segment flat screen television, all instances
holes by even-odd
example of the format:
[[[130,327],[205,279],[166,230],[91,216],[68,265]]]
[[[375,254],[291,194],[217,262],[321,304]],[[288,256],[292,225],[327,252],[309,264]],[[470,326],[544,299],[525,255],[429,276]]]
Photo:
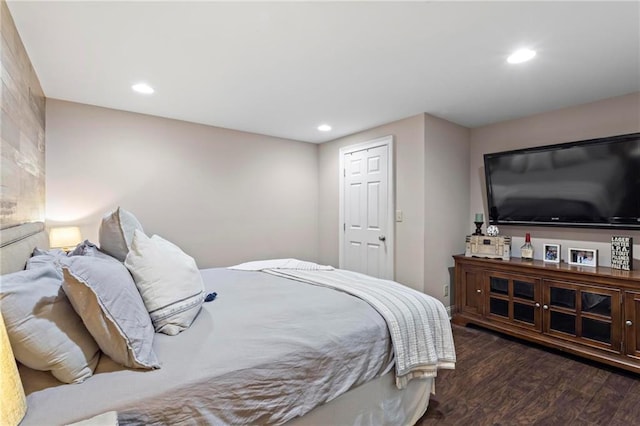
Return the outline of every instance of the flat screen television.
[[[484,160],[489,219],[490,223],[498,224],[562,226],[629,229],[640,230],[640,133],[629,134],[504,152],[484,154]]]

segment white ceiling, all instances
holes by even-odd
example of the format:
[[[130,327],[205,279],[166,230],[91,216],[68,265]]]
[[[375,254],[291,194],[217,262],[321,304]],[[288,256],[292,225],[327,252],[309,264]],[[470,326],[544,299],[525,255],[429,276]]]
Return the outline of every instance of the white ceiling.
[[[322,142],[423,112],[469,127],[475,127],[559,108],[640,91],[640,1],[617,2],[279,2],[126,2],[8,1],[8,5],[47,97],[142,113],[311,142]],[[534,61],[512,66],[504,59],[520,46],[537,50]],[[145,96],[131,92],[130,85],[144,80],[156,89],[155,95]],[[334,130],[322,134],[315,127],[328,122]]]

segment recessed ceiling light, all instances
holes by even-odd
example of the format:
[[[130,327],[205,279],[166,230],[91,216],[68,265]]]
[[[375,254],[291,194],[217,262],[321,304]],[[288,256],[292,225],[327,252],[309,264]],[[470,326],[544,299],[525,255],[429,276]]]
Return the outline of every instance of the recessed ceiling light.
[[[152,94],[154,93],[154,89],[152,87],[145,83],[139,83],[131,86],[133,90],[139,93],[146,94]]]
[[[329,125],[327,124],[323,124],[319,126],[316,128],[320,131],[326,132],[331,130],[333,128]]]
[[[507,60],[509,63],[514,64],[525,62],[531,59],[536,56],[536,52],[532,50],[528,49],[520,49],[515,52],[508,57]]]

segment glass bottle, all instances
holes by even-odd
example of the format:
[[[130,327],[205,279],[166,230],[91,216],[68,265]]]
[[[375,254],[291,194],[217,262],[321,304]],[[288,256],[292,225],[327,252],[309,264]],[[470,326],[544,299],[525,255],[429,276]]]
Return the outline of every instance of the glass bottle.
[[[533,260],[533,247],[531,243],[530,234],[531,233],[526,233],[525,239],[525,243],[521,246],[521,256],[522,260]]]

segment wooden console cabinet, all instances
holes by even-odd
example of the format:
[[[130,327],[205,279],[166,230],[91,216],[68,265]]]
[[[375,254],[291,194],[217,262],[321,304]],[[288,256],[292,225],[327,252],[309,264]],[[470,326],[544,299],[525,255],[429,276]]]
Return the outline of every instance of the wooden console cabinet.
[[[474,324],[638,373],[640,373],[640,271],[624,271],[603,267],[598,268],[512,259],[508,261],[460,256],[455,256],[455,286],[453,323],[461,325]]]

